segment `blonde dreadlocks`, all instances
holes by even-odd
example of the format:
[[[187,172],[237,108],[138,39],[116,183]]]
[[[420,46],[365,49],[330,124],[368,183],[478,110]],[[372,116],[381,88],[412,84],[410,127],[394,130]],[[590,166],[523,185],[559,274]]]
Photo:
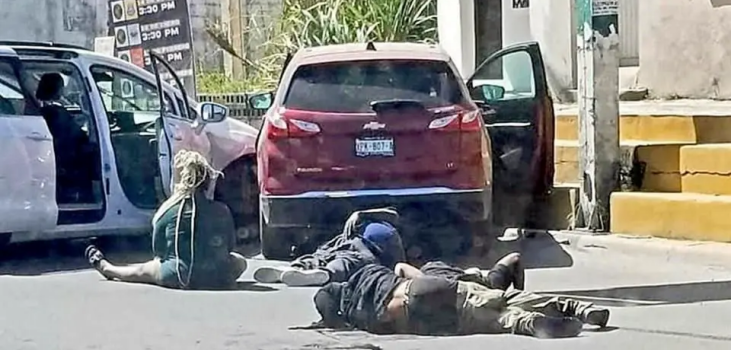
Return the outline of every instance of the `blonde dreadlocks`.
[[[153,217],[153,225],[162,217],[165,212],[187,197],[193,195],[196,190],[208,180],[212,180],[219,176],[221,172],[216,171],[201,154],[193,151],[181,150],[174,156],[174,165],[175,169],[179,174],[179,181],[174,185],[173,192],[169,198],[162,204]]]

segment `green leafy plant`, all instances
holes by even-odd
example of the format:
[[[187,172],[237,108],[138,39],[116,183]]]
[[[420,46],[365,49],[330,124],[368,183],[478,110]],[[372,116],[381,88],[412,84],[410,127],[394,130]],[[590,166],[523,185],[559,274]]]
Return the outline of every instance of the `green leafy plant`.
[[[302,48],[325,45],[372,41],[377,42],[437,42],[437,29],[436,0],[284,0],[282,15],[278,21],[272,21],[268,26],[261,26],[251,19],[245,34],[253,34],[260,38],[265,38],[265,43],[259,48],[263,53],[262,58],[252,61],[243,54],[236,51],[227,39],[225,34],[216,28],[209,27],[208,32],[224,51],[243,61],[247,68],[245,80],[231,85],[249,91],[271,89],[275,87],[284,60],[288,52],[292,53]],[[219,89],[230,86],[220,77],[215,75],[201,80],[213,88]],[[199,90],[207,90],[208,85],[203,86],[199,84]]]

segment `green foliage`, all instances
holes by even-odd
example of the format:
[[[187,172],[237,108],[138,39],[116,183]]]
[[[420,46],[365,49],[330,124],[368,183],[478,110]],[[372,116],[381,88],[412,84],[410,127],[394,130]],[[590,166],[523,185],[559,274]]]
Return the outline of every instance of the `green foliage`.
[[[198,93],[213,94],[222,94],[229,93],[246,92],[248,89],[245,81],[237,81],[220,72],[199,72],[196,77],[196,88]]]
[[[247,91],[273,89],[276,85],[286,54],[306,47],[357,42],[437,42],[437,32],[436,0],[284,0],[282,18],[264,27],[250,21],[246,34],[265,39],[265,44],[258,49],[263,50],[263,57],[255,62],[243,59],[248,69],[246,80],[239,82],[232,82],[218,75],[207,76],[203,79],[199,78],[199,91],[220,91],[229,87]],[[218,33],[208,30],[222,49],[237,57],[242,56]]]

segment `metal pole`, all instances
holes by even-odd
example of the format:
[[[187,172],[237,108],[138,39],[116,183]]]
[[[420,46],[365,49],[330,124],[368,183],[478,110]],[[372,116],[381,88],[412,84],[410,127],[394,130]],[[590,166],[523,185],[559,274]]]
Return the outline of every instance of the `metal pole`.
[[[576,0],[577,24],[577,44],[579,117],[580,167],[581,175],[580,216],[584,228],[590,231],[609,232],[609,206],[611,193],[618,188],[620,163],[619,126],[619,103],[618,99],[619,69],[618,0]]]

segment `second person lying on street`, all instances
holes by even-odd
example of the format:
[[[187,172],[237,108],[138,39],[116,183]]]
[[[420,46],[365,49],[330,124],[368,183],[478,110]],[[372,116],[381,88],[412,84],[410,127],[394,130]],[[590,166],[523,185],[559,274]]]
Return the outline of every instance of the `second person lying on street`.
[[[170,288],[185,289],[222,289],[231,287],[247,267],[246,258],[232,251],[235,245],[235,230],[232,215],[226,205],[207,198],[206,193],[210,183],[218,174],[198,152],[181,151],[174,157],[174,164],[180,175],[180,181],[175,185],[172,195],[162,204],[153,217],[152,248],[154,258],[148,262],[123,266],[112,264],[96,246],[89,246],[85,252],[89,263],[107,279],[128,282],[154,284]]]
[[[371,263],[380,264],[392,269],[399,262],[405,261],[405,254],[401,238],[396,228],[399,215],[394,208],[381,208],[353,212],[346,222],[342,233],[328,242],[320,246],[314,253],[301,256],[291,262],[289,267],[261,267],[254,274],[254,280],[263,283],[284,283],[290,286],[321,286],[329,282],[341,282],[346,280],[361,267]]]
[[[516,252],[507,255],[502,258],[489,270],[483,270],[478,267],[464,269],[447,264],[441,261],[434,261],[424,264],[420,269],[406,263],[398,263],[394,270],[397,275],[409,279],[413,279],[425,275],[446,277],[458,281],[473,282],[478,283],[493,289],[506,290],[511,286],[515,289],[524,290],[525,286],[524,268],[523,268],[520,254]]]
[[[457,335],[510,333],[545,338],[557,338],[577,336],[585,324],[605,327],[609,318],[609,311],[578,300],[558,297],[549,297],[514,289],[506,291],[487,287],[479,283],[462,281],[440,276],[424,275],[411,279],[400,277],[386,267],[374,264],[363,267],[345,283],[330,283],[320,289],[313,299],[322,320],[307,328],[357,329],[379,334],[401,333],[427,335]]]

